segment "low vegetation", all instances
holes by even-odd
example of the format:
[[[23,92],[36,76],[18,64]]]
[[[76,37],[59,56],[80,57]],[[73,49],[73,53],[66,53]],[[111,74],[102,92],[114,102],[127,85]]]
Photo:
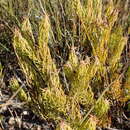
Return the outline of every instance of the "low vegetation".
[[[130,100],[130,70],[128,56],[124,51],[128,44],[129,27],[128,0],[121,5],[122,1],[117,1],[111,0],[107,2],[100,0],[82,0],[84,1],[76,0],[48,0],[44,1],[38,0],[35,4],[33,1],[25,0],[27,4],[18,0],[5,0],[1,2],[0,11],[4,15],[1,15],[3,24],[7,26],[12,35],[4,35],[11,39],[11,45],[17,57],[18,63],[26,79],[26,87],[21,85],[16,77],[11,78],[9,86],[13,93],[18,92],[17,96],[21,102],[26,102],[26,105],[37,115],[41,118],[46,120],[51,119],[55,121],[57,125],[57,130],[70,130],[74,129],[83,130],[96,130],[97,127],[105,128],[111,125],[111,115],[109,114],[115,101],[119,103],[121,107],[128,101]],[[6,47],[8,42],[5,44],[2,43],[2,47],[7,51]],[[3,10],[7,11],[5,16]],[[6,24],[4,20],[8,20]],[[14,26],[12,29],[11,25]]]

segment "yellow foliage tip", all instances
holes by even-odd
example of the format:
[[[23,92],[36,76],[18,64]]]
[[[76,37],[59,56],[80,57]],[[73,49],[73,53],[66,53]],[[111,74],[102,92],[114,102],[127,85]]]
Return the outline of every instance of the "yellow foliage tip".
[[[31,47],[27,41],[21,34],[18,29],[15,29],[14,38],[14,43],[13,41],[14,49],[17,51],[15,52],[20,54],[21,53],[25,54],[26,52],[26,54],[31,56],[32,57],[34,53]],[[20,51],[22,52],[19,52]]]
[[[107,114],[108,111],[110,107],[109,101],[107,99],[101,98],[100,100],[96,105],[94,109],[94,111],[97,117],[99,117],[99,118],[106,114]]]
[[[17,92],[18,90],[18,98],[22,101],[27,101],[27,99],[28,99],[26,94],[22,87],[21,88],[17,80],[18,79],[13,78],[10,80],[10,87],[13,92]]]
[[[29,18],[25,18],[22,24],[22,28],[21,29],[23,33],[23,34],[27,41],[28,40],[29,41],[31,46],[33,46],[33,45],[35,42],[32,30],[31,24],[29,20]]]
[[[72,49],[70,51],[69,58],[67,62],[64,66],[64,71],[68,79],[70,79],[72,74],[73,74],[74,69],[75,70],[79,63],[78,60],[78,58],[75,51],[74,47],[72,47]]]
[[[49,19],[47,15],[45,15],[45,16],[41,21],[39,27],[39,46],[40,48],[44,47],[44,44],[48,44],[49,36],[50,26]]]
[[[74,47],[72,47],[70,53],[68,63],[69,61],[71,65],[72,67],[72,68],[77,66],[78,64],[78,58],[75,51]]]
[[[80,18],[84,17],[83,16],[83,10],[80,0],[71,0],[71,7]]]
[[[57,117],[62,113],[64,116],[65,112],[66,96],[62,94],[62,90],[56,89],[55,91],[55,88],[50,88],[42,90],[42,97],[39,97],[39,101],[41,104],[41,105],[45,111],[47,115],[47,119],[48,117],[51,118],[55,118],[55,116]]]

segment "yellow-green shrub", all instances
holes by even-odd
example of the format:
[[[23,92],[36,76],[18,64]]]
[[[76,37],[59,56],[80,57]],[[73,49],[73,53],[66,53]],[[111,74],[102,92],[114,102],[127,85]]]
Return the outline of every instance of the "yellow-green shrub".
[[[50,12],[50,7],[43,16],[39,24],[39,34],[37,39],[34,38],[32,30],[31,25],[28,18],[24,20],[21,29],[22,30],[16,29],[14,35],[13,44],[15,52],[19,61],[19,64],[23,71],[26,77],[27,82],[30,89],[28,90],[30,98],[31,98],[29,104],[34,112],[43,118],[47,119],[49,118],[54,119],[60,122],[64,120],[68,122],[56,129],[61,129],[65,126],[65,129],[85,129],[96,130],[96,125],[100,125],[104,126],[109,124],[105,124],[105,120],[108,120],[108,118],[103,119],[107,114],[110,107],[109,102],[106,98],[106,91],[109,91],[109,88],[113,86],[113,82],[117,85],[116,88],[121,88],[120,84],[116,84],[115,81],[120,81],[120,74],[116,72],[121,58],[121,54],[127,42],[127,38],[123,34],[123,26],[115,26],[118,19],[118,10],[116,10],[112,1],[111,0],[103,13],[103,6],[101,0],[89,0],[84,4],[79,0],[71,0],[64,5],[72,5],[66,7],[60,12],[58,6],[54,6],[55,10],[58,9],[59,17],[54,10],[54,12]],[[67,50],[69,51],[68,58],[64,63],[61,73],[65,74],[66,81],[65,81],[68,85],[68,92],[66,92],[61,81],[61,77],[58,70],[62,68],[58,68],[55,57],[53,52],[51,53],[50,45],[53,46],[57,45],[57,43],[63,45],[65,42],[65,47],[69,43],[71,49]],[[85,49],[87,46],[91,54],[89,56],[86,50],[85,55],[84,55],[79,51],[77,56],[77,48],[74,46]],[[48,7],[50,3],[45,2],[45,7]],[[63,18],[67,17],[67,23]],[[73,22],[68,25],[69,20]],[[111,97],[115,98],[114,93]],[[90,117],[91,112],[94,116]],[[62,5],[65,2],[61,1]],[[79,20],[78,24],[75,22]],[[51,16],[47,15],[48,12]],[[64,22],[64,26],[62,23],[59,22]],[[58,53],[62,55],[61,52]],[[73,28],[72,30],[69,28]],[[70,126],[66,125],[69,124]],[[120,98],[120,92],[119,95]]]

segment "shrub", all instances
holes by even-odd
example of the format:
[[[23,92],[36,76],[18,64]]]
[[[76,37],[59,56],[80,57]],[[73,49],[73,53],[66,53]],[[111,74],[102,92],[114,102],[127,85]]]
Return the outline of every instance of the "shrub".
[[[13,41],[13,46],[19,62],[19,64],[25,74],[28,87],[27,89],[29,94],[28,96],[24,90],[19,91],[18,97],[26,100],[31,109],[42,118],[47,119],[53,119],[59,123],[56,129],[86,129],[95,130],[97,125],[105,126],[108,125],[110,118],[107,114],[111,104],[109,103],[110,97],[115,98],[116,96],[112,92],[113,90],[119,92],[119,97],[124,98],[124,92],[121,88],[122,79],[119,70],[122,69],[121,56],[123,50],[127,42],[127,36],[124,35],[124,29],[122,24],[118,24],[118,17],[119,11],[112,0],[106,5],[103,4],[101,0],[89,0],[85,1],[75,0],[63,1],[65,0],[57,1],[53,1],[40,2],[40,7],[44,14],[42,16],[39,23],[39,30],[34,36],[34,31],[37,30],[37,26],[32,25],[28,17],[24,18],[23,22],[19,27],[15,29]],[[18,82],[14,79],[11,83],[12,88],[15,92],[19,87]],[[127,78],[125,82],[128,82]]]

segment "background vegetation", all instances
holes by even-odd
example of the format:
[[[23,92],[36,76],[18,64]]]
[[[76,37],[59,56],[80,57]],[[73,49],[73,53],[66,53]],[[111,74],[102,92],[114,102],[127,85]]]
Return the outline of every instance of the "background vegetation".
[[[0,107],[1,112],[6,105],[6,107],[12,104],[11,102],[17,94],[18,101],[25,103],[26,107],[30,108],[39,118],[46,120],[51,120],[55,122],[55,129],[60,130],[64,129],[65,130],[77,129],[82,130],[96,130],[96,128],[106,128],[117,125],[114,121],[118,117],[116,116],[125,115],[125,120],[129,120],[130,104],[129,105],[130,95],[130,90],[129,43],[130,23],[129,8],[130,4],[128,0],[112,0],[108,1],[104,0],[45,0],[34,0],[1,0],[0,5],[0,54],[1,59],[0,74],[1,96],[3,96],[6,90],[11,97],[7,99],[1,98],[2,103]],[[128,129],[127,124],[123,124],[122,127]],[[1,122],[6,118],[2,116]]]

